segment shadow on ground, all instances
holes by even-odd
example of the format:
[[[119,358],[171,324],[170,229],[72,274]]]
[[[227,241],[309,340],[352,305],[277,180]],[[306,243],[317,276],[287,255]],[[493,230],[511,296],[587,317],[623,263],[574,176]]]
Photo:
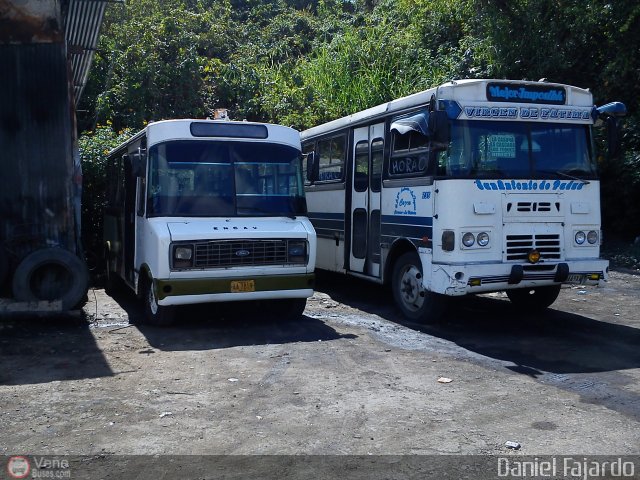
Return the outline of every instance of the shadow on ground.
[[[330,341],[345,338],[357,338],[351,334],[341,334],[320,320],[304,316],[298,320],[286,321],[263,315],[259,304],[252,302],[235,302],[204,304],[180,307],[177,311],[177,319],[175,325],[168,327],[157,327],[142,324],[143,312],[142,305],[134,296],[125,291],[120,291],[114,294],[113,299],[126,311],[129,318],[146,338],[152,347],[165,351],[222,349],[240,346],[255,345],[282,344],[300,342]]]
[[[392,296],[387,288],[358,279],[341,275],[322,272],[318,277],[316,289],[327,294],[334,300],[435,337],[448,340],[470,351],[492,358],[513,363],[512,370],[535,377],[545,372],[560,373],[586,373],[640,368],[640,330],[628,326],[604,322],[585,316],[552,308],[537,313],[521,312],[508,301],[484,296],[470,296],[451,299],[444,317],[438,323],[426,325],[407,321],[394,306]]]
[[[102,377],[114,375],[90,330],[90,325],[84,318],[62,317],[48,317],[38,318],[17,317],[0,319],[0,385],[14,385],[44,383],[54,381],[72,380]]]

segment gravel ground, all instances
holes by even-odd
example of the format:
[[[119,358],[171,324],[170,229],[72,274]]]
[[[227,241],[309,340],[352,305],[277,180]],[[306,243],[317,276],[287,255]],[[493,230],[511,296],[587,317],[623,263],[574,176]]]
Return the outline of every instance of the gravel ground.
[[[393,306],[390,293],[382,287],[334,274],[319,274],[317,290],[300,321],[287,323],[262,319],[259,311],[233,304],[182,309],[179,325],[168,329],[132,324],[142,311],[134,298],[124,292],[113,299],[99,289],[91,290],[81,319],[5,319],[0,322],[0,409],[1,455],[200,454],[300,454],[399,455],[414,454],[637,455],[640,449],[640,276],[615,271],[605,288],[566,287],[550,310],[536,315],[514,309],[502,293],[454,300],[441,324],[421,325],[405,322]],[[520,444],[517,452],[504,444],[509,441]]]

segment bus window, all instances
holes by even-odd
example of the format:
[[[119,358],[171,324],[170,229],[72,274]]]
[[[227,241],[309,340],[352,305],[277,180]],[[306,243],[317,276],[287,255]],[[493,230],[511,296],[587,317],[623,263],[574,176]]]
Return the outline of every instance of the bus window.
[[[381,138],[377,138],[372,141],[371,148],[371,190],[374,192],[381,192],[381,181],[383,165],[383,156],[384,140]]]
[[[150,167],[148,192],[147,213],[151,216],[207,216],[288,215],[298,215],[306,211],[302,181],[300,154],[299,150],[276,144],[233,142],[195,141],[171,141],[151,147],[149,158]]]
[[[484,121],[462,121],[453,123],[450,145],[446,151],[438,152],[439,168],[439,175],[461,178],[500,178],[553,177],[559,172],[573,171],[574,175],[585,176],[592,178],[596,175],[594,164],[588,145],[588,130],[582,126],[566,125],[515,123]]]
[[[356,192],[362,192],[366,191],[368,187],[369,165],[369,142],[365,140],[357,143],[355,149],[355,158],[354,181],[354,188]]]
[[[340,136],[318,141],[317,150],[319,165],[319,181],[339,181],[343,179],[346,147],[346,136]]]
[[[425,174],[427,169],[429,152],[427,148],[428,144],[428,138],[420,132],[412,130],[402,134],[395,130],[392,130],[392,151],[389,166],[389,176],[394,177],[419,176]]]

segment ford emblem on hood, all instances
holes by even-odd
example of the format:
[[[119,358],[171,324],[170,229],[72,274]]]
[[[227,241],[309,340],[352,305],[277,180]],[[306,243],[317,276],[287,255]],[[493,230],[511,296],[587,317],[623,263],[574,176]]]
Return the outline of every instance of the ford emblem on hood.
[[[250,251],[249,251],[245,249],[240,249],[242,250],[237,250],[235,253],[236,256],[241,257],[245,257],[249,255],[250,255]]]

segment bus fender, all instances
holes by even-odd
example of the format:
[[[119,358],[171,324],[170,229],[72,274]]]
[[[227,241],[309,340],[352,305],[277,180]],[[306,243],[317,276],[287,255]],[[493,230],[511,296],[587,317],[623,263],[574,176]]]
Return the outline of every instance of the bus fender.
[[[411,242],[405,239],[398,239],[393,242],[385,259],[384,276],[384,283],[388,283],[391,282],[392,273],[396,262],[402,255],[412,250],[417,252],[417,250]]]
[[[136,286],[136,294],[140,299],[143,294],[144,286],[145,282],[153,282],[153,276],[149,266],[145,263],[141,265],[141,266],[139,271],[137,275]]]

